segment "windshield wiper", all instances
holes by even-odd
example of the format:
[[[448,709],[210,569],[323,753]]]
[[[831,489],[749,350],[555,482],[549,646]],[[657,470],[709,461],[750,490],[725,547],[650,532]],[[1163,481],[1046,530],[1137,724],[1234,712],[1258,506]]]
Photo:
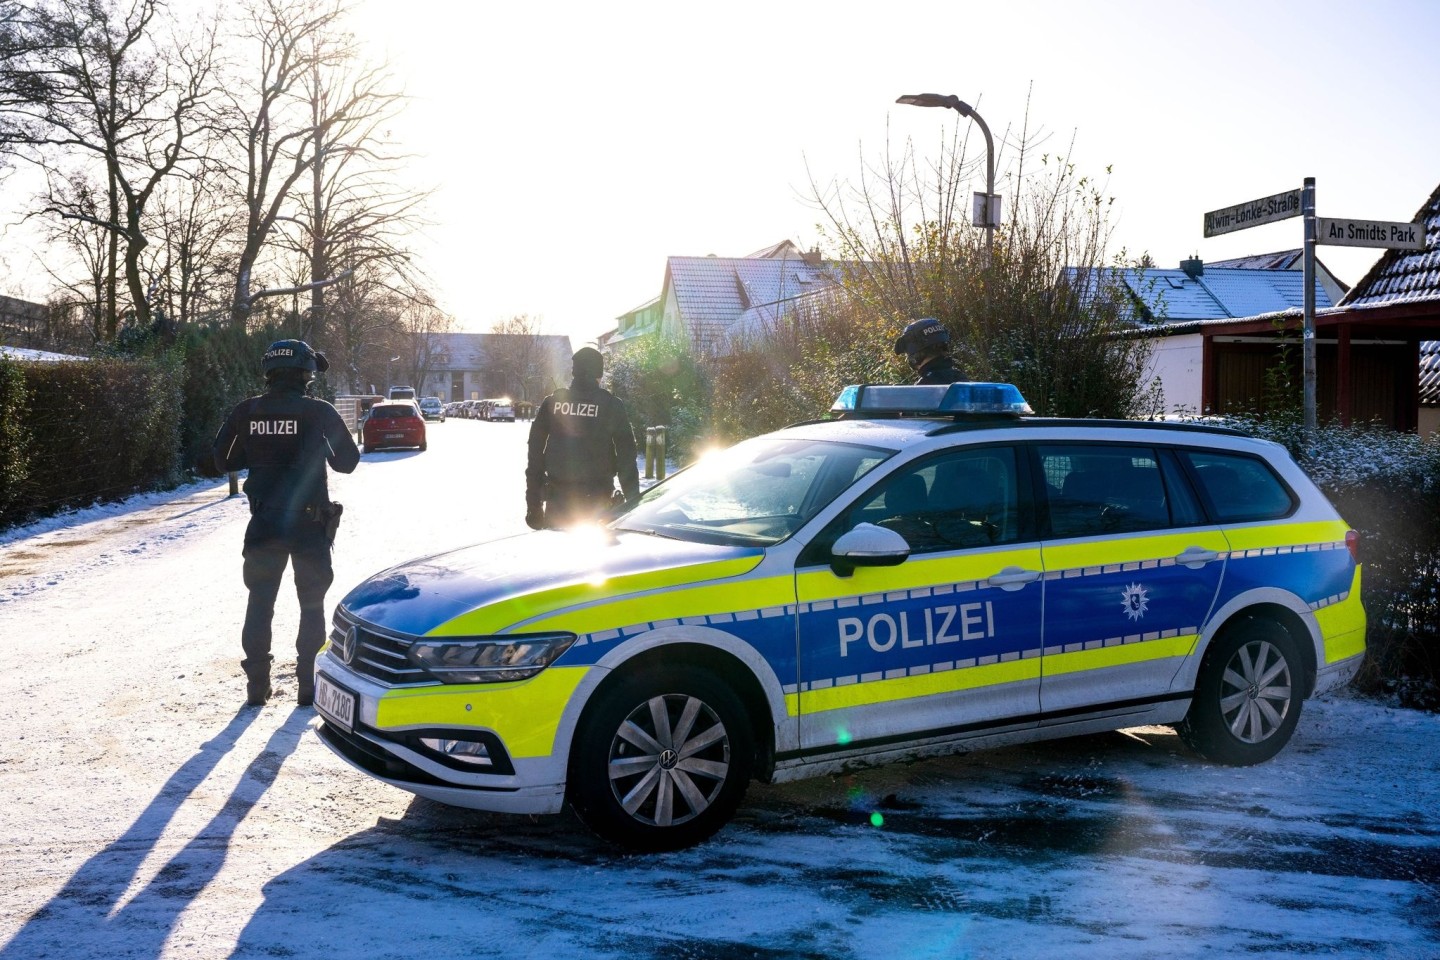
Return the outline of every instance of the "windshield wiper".
[[[681,538],[668,533],[663,533],[654,529],[645,529],[626,527],[611,527],[611,530],[617,532],[629,532],[638,533],[644,535],[668,539],[680,540]]]

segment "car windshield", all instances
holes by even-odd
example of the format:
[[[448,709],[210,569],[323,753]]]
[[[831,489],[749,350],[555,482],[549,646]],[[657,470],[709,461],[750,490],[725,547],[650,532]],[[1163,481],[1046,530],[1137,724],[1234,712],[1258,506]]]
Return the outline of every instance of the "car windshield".
[[[639,504],[614,523],[613,528],[706,543],[758,545],[772,545],[792,535],[852,484],[890,456],[893,451],[833,442],[768,437],[753,439],[708,456],[644,494]]]
[[[400,404],[392,404],[388,405],[377,405],[372,411],[371,416],[375,419],[389,419],[407,417],[412,417],[416,414],[414,408],[408,405]]]

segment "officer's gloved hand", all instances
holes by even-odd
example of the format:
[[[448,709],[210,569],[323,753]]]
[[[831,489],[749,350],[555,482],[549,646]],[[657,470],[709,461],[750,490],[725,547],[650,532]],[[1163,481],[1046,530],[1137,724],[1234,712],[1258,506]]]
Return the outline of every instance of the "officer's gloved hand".
[[[545,520],[543,512],[538,509],[532,508],[527,510],[525,521],[527,525],[533,530],[540,530],[545,529]]]

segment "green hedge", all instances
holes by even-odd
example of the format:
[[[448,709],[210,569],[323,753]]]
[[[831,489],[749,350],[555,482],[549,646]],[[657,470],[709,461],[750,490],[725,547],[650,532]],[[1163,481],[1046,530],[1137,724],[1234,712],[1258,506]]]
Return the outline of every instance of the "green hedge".
[[[176,481],[180,477],[179,442],[182,411],[180,381],[175,362],[163,359],[98,359],[55,363],[0,360],[0,477],[5,481],[0,499],[0,527],[100,500],[111,500]]]

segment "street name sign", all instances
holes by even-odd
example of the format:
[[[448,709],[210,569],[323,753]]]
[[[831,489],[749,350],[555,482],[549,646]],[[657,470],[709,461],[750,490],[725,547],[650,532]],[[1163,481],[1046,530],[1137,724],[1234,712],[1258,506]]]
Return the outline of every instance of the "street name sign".
[[[1425,230],[1422,224],[1396,222],[1317,217],[1316,242],[1322,244],[1412,250],[1423,250],[1425,243]]]
[[[1301,215],[1301,190],[1295,189],[1263,198],[1204,213],[1204,237],[1210,237]]]

